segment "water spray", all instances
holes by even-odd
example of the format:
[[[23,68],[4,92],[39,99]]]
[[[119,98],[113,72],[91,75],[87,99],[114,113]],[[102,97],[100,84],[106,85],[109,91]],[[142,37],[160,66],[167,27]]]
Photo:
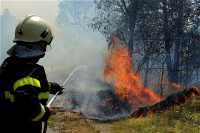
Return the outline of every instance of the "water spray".
[[[78,70],[84,68],[85,68],[86,70],[87,66],[83,65],[81,66],[80,66],[74,69],[66,79],[62,85],[63,88],[64,86],[73,73]],[[47,105],[48,106],[49,106],[53,103],[60,91],[58,91],[52,98]]]

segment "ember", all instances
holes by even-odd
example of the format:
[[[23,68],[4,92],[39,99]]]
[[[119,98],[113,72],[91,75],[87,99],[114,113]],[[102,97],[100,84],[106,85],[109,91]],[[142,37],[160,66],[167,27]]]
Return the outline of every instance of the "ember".
[[[188,101],[188,99],[193,97],[197,95],[198,95],[199,97],[200,93],[199,89],[194,87],[195,88],[188,89],[190,90],[185,90],[179,93],[174,94],[169,96],[164,100],[152,106],[143,107],[139,109],[133,113],[128,117],[133,118],[139,118],[147,116],[151,114],[153,114],[161,112],[161,111],[169,109],[177,105],[183,104],[184,103]]]

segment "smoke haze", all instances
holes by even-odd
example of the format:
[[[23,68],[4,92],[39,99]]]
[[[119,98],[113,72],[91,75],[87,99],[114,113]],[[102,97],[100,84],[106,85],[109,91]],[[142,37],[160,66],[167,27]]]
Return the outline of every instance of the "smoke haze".
[[[101,76],[100,72],[103,68],[103,62],[102,57],[103,51],[106,51],[106,42],[104,38],[101,34],[96,31],[92,31],[92,29],[88,28],[88,24],[83,25],[75,23],[74,16],[71,16],[73,11],[65,8],[70,8],[74,1],[36,1],[32,2],[26,1],[2,1],[1,16],[1,63],[7,56],[6,51],[13,45],[12,40],[13,42],[15,28],[18,22],[22,19],[29,14],[35,14],[45,19],[49,23],[52,28],[54,38],[52,42],[52,50],[49,52],[47,52],[45,57],[38,62],[45,67],[47,74],[49,80],[58,82],[61,84],[65,79],[72,69],[78,66],[82,65],[86,65],[91,69],[89,70],[97,72],[96,75]],[[87,16],[91,16],[95,14],[94,6],[92,1],[90,1],[87,7],[84,8],[81,4],[76,7],[78,9],[83,10]],[[84,10],[85,8],[89,8],[91,10]],[[78,13],[84,12],[82,10]],[[78,1],[84,3],[84,1]],[[64,5],[70,5],[67,7]]]
[[[66,101],[65,108],[70,110],[82,112],[87,116],[95,116],[100,113],[98,109],[97,111],[96,105],[101,102],[99,97],[98,92],[102,90],[113,89],[110,85],[103,82],[103,76],[104,62],[103,55],[105,56],[107,49],[107,45],[105,39],[98,31],[94,31],[88,27],[89,22],[91,17],[95,15],[95,12],[93,2],[89,2],[79,1],[79,4],[73,2],[75,1],[47,2],[14,2],[10,1],[8,2],[4,1],[2,5],[3,9],[1,12],[1,23],[2,21],[1,30],[1,63],[8,56],[6,53],[9,48],[13,45],[12,40],[13,42],[15,28],[18,22],[24,17],[29,14],[36,14],[41,17],[47,20],[52,28],[54,38],[51,45],[52,46],[52,50],[46,53],[45,57],[40,60],[39,64],[43,65],[46,71],[47,77],[50,82],[56,82],[62,85],[63,83],[72,71],[74,69],[79,66],[83,65],[87,65],[87,70],[79,70],[73,74],[67,82],[65,86],[64,94],[62,96],[58,96],[57,101],[55,101],[54,106],[59,106],[59,102]],[[76,105],[69,103],[72,98]],[[81,15],[78,19],[73,13]],[[18,8],[24,8],[25,10],[23,12]],[[75,5],[77,10],[73,11]],[[87,112],[89,108],[90,112]]]

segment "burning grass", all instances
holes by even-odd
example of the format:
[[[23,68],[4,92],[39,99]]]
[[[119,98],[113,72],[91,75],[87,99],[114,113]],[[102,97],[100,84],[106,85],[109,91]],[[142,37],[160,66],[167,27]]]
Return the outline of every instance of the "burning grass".
[[[151,106],[142,107],[138,109],[138,110],[131,114],[130,115],[129,117],[134,118],[132,117],[137,118],[141,118],[152,114],[159,113],[161,111],[163,111],[174,107],[181,104],[185,103],[190,99],[196,96],[197,94],[199,97],[200,93],[200,92],[198,88],[194,87],[195,88],[191,88],[175,94],[173,94],[167,97],[166,99]]]
[[[113,123],[114,127],[113,131],[120,132],[128,132],[126,131],[135,132],[174,132],[174,133],[178,132],[182,132],[186,133],[190,132],[191,133],[195,133],[200,132],[200,125],[199,127],[200,121],[200,109],[199,111],[200,105],[200,97],[196,97],[191,101],[184,105],[176,106],[176,107],[169,110],[163,112],[157,115],[153,115],[145,118],[137,119],[124,119]]]
[[[106,82],[104,81],[93,79],[90,75],[86,74],[81,75],[80,72],[76,74],[80,74],[73,80],[68,82],[67,91],[65,91],[61,98],[59,103],[64,109],[76,112],[80,112],[89,118],[95,119],[101,121],[107,122],[121,119],[128,116],[132,118],[141,118],[165,110],[169,109],[175,105],[179,105],[187,101],[191,97],[196,95],[200,95],[198,89],[194,88],[186,90],[181,93],[173,94],[169,96],[164,100],[162,99],[155,93],[150,89],[145,87],[142,83],[138,75],[133,73],[132,70],[131,59],[127,47],[121,48],[117,39],[118,38],[114,38],[114,42],[115,44],[107,60],[106,65],[104,72]]]
[[[81,114],[79,113],[72,113],[74,112],[64,110],[56,109],[50,118],[49,122],[49,126],[53,128],[56,132],[63,133],[79,132],[100,133],[98,132],[107,133],[114,133],[137,132],[159,132],[163,133],[174,132],[174,133],[179,132],[186,133],[190,132],[191,133],[195,133],[200,132],[200,97],[198,96],[199,97],[194,97],[193,100],[189,100],[188,103],[177,106],[166,111],[162,111],[160,114],[152,115],[139,119],[133,119],[125,118],[118,121],[111,122],[107,123],[104,123],[97,121],[89,119]]]
[[[68,91],[64,93],[63,98],[59,104],[65,109],[64,111],[58,110],[51,118],[49,124],[56,130],[60,132],[200,132],[200,109],[200,98],[195,99],[192,101],[189,100],[200,95],[200,92],[198,88],[193,88],[185,90],[179,93],[173,94],[163,100],[149,88],[145,88],[138,75],[132,72],[133,68],[131,64],[131,59],[127,47],[121,48],[117,39],[114,37],[115,46],[111,52],[107,60],[104,74],[106,81],[96,80],[85,76],[81,78],[79,74],[75,80],[68,82]],[[129,119],[126,117],[133,118],[141,118],[139,119]],[[171,85],[174,87],[180,88],[180,86]],[[186,105],[182,105],[183,103],[187,103]],[[72,112],[66,110],[68,110],[74,111]]]

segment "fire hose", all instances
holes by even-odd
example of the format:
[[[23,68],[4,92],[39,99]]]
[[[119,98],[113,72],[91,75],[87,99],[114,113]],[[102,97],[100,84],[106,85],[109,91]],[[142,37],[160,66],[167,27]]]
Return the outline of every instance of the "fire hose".
[[[77,67],[70,73],[70,74],[66,79],[62,85],[63,88],[64,86],[73,73],[78,70],[82,68],[88,68],[84,65],[81,66]],[[47,105],[48,106],[50,106],[56,99],[56,98],[60,91],[56,92],[56,93],[51,99]],[[46,133],[47,127],[47,120],[46,122],[45,120],[44,125],[43,133]]]

